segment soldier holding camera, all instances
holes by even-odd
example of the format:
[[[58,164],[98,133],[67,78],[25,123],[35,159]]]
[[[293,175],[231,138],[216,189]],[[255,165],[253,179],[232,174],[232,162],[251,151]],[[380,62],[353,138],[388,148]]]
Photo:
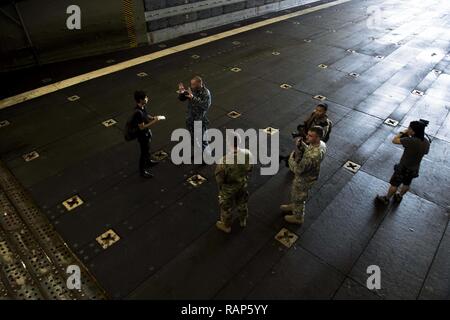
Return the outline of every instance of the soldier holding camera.
[[[306,141],[306,137],[309,130],[313,127],[321,127],[323,131],[323,136],[321,140],[325,143],[329,140],[330,133],[332,128],[332,121],[328,118],[327,114],[328,106],[326,103],[321,103],[316,106],[314,111],[304,123],[297,126],[297,131],[292,133],[292,137],[296,140],[296,145],[297,147],[294,151],[297,156],[302,152],[302,148],[298,147],[302,145],[299,141],[302,142]],[[290,167],[289,162],[290,156],[280,156],[280,161],[284,161],[287,167]],[[321,143],[322,147],[325,145]]]
[[[386,196],[377,195],[376,199],[385,205],[389,204],[390,199],[393,197],[395,202],[399,203],[405,194],[409,191],[412,180],[418,176],[420,166],[423,156],[429,152],[430,142],[426,136],[425,138],[425,128],[429,122],[421,119],[420,121],[411,121],[407,130],[401,132],[394,137],[392,141],[395,144],[401,145],[404,147],[404,151],[399,163],[394,166],[394,172],[390,180],[390,187]],[[402,186],[399,194],[397,191],[401,184]]]
[[[289,166],[291,170],[295,175],[291,191],[291,203],[286,205],[281,205],[280,209],[284,212],[289,212],[292,214],[289,214],[284,217],[287,222],[295,224],[303,224],[305,212],[305,205],[308,198],[309,191],[317,180],[319,176],[321,163],[326,153],[326,144],[321,140],[323,136],[323,130],[320,126],[310,128],[305,140],[307,144],[300,140],[299,153],[293,153],[289,159]]]

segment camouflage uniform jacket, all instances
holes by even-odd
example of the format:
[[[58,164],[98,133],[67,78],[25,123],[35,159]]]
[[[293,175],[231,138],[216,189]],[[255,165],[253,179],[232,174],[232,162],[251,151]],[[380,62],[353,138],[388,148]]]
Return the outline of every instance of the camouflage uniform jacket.
[[[318,180],[320,171],[320,166],[326,152],[326,145],[322,140],[319,146],[305,145],[303,155],[299,161],[295,161],[294,157],[291,157],[289,162],[290,168],[295,175],[294,180],[294,184],[301,185],[305,188],[310,188],[314,182]]]
[[[247,185],[248,179],[253,166],[252,163],[252,155],[249,150],[245,149],[238,149],[236,152],[229,153],[219,160],[215,170],[215,175],[219,190],[228,189],[236,189],[245,188]]]

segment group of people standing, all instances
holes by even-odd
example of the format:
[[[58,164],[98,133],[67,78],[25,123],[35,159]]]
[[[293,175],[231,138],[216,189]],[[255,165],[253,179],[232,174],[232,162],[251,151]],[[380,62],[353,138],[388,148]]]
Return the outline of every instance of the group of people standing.
[[[297,127],[297,132],[293,133],[294,142],[293,151],[287,156],[280,156],[280,161],[284,161],[294,176],[291,189],[290,203],[281,205],[280,209],[285,214],[284,218],[286,222],[300,225],[304,223],[305,206],[310,191],[319,177],[321,164],[325,156],[327,148],[326,143],[329,139],[333,123],[327,116],[328,107],[327,103],[319,103],[309,117]],[[228,145],[229,152],[217,163],[215,170],[215,177],[219,190],[218,200],[220,211],[220,217],[216,224],[217,229],[230,234],[232,223],[232,213],[234,209],[238,210],[240,226],[244,228],[247,224],[249,194],[247,188],[252,170],[253,156],[249,150],[241,147],[241,139],[238,135],[234,134]],[[399,164],[395,166],[394,174],[390,181],[391,185],[386,196],[377,196],[377,200],[388,205],[390,197],[400,201],[409,188],[410,183],[418,174],[421,160],[429,149],[429,140],[424,136],[426,124],[422,121],[413,121],[407,130],[400,133],[394,137],[393,143],[402,145],[405,149]],[[154,175],[149,169],[158,163],[150,158],[150,143],[152,136],[150,127],[165,118],[161,116],[152,116],[148,114],[146,109],[149,99],[144,91],[136,91],[134,96],[136,105],[133,115],[127,124],[127,133],[137,139],[141,150],[139,165],[140,173],[143,178],[150,178]],[[207,113],[211,105],[211,93],[206,87],[201,77],[194,76],[187,89],[181,82],[178,86],[178,100],[187,102],[187,108],[186,127],[191,134],[192,144],[201,144],[202,151],[208,147],[208,141],[195,141],[194,128],[194,121],[202,121],[202,136],[208,128],[208,122]],[[398,194],[397,191],[400,185],[404,185]]]

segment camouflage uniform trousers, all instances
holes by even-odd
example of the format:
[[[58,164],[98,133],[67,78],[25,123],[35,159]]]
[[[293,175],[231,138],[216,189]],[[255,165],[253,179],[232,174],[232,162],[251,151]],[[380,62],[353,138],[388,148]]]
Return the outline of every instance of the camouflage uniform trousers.
[[[219,192],[219,203],[221,220],[227,227],[231,226],[232,220],[232,213],[234,208],[236,208],[238,212],[240,221],[242,221],[246,219],[248,215],[248,204],[249,194],[247,190],[247,185],[240,186],[228,185],[223,185]]]
[[[295,178],[292,185],[291,194],[291,202],[293,206],[293,214],[300,216],[305,216],[305,205],[309,194],[309,190],[313,187],[314,182],[308,182],[302,179]]]

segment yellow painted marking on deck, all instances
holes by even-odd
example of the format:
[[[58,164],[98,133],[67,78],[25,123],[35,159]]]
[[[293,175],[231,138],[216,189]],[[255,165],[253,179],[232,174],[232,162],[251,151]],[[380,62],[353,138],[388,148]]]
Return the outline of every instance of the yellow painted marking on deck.
[[[245,32],[286,20],[338,5],[351,1],[353,0],[338,0],[336,1],[320,5],[284,15],[265,20],[217,34],[209,36],[186,43],[135,58],[93,71],[48,85],[44,86],[13,96],[0,100],[0,110],[44,95],[90,80],[129,68],[141,64],[177,53],[196,47],[219,40]]]

